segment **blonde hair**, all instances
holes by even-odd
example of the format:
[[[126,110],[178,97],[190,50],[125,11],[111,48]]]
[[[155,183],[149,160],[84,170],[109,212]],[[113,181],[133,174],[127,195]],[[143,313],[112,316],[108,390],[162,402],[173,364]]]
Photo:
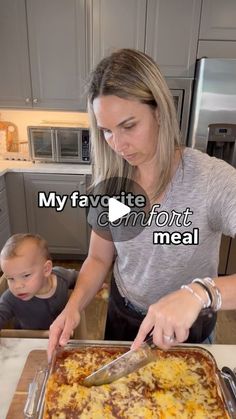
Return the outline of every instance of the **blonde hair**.
[[[10,237],[5,244],[1,251],[0,256],[0,260],[5,259],[9,259],[18,256],[18,252],[21,245],[27,241],[30,241],[36,245],[42,256],[45,260],[51,260],[51,256],[48,247],[47,241],[39,235],[37,234],[35,235],[27,233],[23,234],[19,233],[21,234],[16,234]]]
[[[140,51],[129,49],[120,49],[102,60],[91,74],[87,89],[88,101],[88,109],[91,125],[91,150],[93,166],[93,186],[104,180],[114,177],[120,177],[132,179],[135,168],[130,165],[109,146],[105,140],[102,132],[98,128],[95,115],[93,109],[93,100],[99,96],[112,95],[126,99],[139,101],[150,106],[153,109],[158,109],[159,121],[159,129],[156,154],[157,162],[157,169],[156,178],[158,182],[154,189],[154,194],[156,197],[164,191],[171,178],[172,165],[174,160],[175,150],[181,148],[181,144],[179,128],[174,104],[172,96],[164,79],[156,63],[148,56]]]

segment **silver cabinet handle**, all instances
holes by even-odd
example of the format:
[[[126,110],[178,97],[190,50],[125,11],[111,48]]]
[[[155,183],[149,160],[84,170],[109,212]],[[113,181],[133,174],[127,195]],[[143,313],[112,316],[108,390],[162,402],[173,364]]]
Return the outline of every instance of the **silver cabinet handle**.
[[[30,98],[28,96],[25,100],[26,103],[30,103]]]
[[[38,103],[38,99],[36,98],[34,98],[33,101],[33,103],[37,104]]]

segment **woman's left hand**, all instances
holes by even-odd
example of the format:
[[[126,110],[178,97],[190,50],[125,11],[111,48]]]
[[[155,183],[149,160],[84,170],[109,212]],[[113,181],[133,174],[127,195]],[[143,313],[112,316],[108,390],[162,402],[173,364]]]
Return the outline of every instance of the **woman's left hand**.
[[[152,329],[153,342],[158,346],[164,349],[168,349],[169,347],[187,340],[189,333],[189,329],[197,318],[202,308],[202,307],[198,300],[186,290],[182,289],[170,294],[162,298],[157,302],[151,305],[148,310],[147,314],[140,326],[139,331],[130,349],[134,349],[140,346]]]

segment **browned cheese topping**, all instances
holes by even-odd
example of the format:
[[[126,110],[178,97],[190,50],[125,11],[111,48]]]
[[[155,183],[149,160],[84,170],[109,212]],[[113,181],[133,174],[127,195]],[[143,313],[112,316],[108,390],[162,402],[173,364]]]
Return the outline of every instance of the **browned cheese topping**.
[[[49,378],[46,390],[44,419],[107,419],[111,418],[144,419],[169,419],[173,418],[180,419],[222,419],[229,418],[218,391],[213,363],[208,356],[191,350],[166,352],[157,350],[157,359],[139,370],[110,384],[88,388],[81,385],[83,378],[123,353],[122,349],[109,349],[97,347],[72,350],[66,350],[59,355],[55,364],[54,371]]]

